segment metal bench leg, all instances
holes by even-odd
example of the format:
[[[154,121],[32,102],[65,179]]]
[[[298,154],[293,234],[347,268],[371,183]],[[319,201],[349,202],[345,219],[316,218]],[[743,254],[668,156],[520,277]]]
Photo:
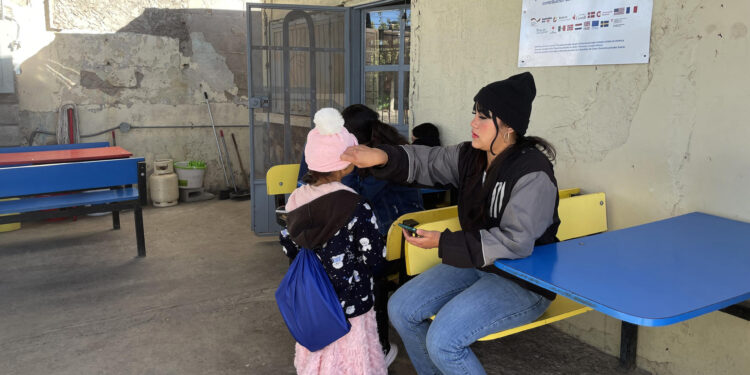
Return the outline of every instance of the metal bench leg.
[[[143,223],[142,210],[141,206],[137,204],[134,209],[135,225],[137,241],[138,257],[145,257],[146,255],[145,243],[144,230]]]
[[[627,322],[623,321],[621,325],[620,363],[620,367],[626,370],[634,369],[636,364],[637,346],[638,330],[638,326]]]
[[[112,211],[113,229],[117,230],[120,229],[120,222],[119,211]]]

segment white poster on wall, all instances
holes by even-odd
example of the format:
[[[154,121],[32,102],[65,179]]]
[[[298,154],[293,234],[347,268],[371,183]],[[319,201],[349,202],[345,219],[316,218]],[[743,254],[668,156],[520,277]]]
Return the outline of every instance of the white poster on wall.
[[[648,63],[649,54],[650,29],[653,4],[653,0],[523,0],[523,7],[520,34],[518,67],[620,64]]]

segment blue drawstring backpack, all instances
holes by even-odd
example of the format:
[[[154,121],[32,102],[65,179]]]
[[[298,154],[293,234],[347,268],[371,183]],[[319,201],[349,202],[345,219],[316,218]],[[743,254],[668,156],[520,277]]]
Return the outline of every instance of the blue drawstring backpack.
[[[305,248],[301,248],[288,270],[275,294],[276,301],[282,316],[290,332],[297,342],[312,352],[320,350],[348,333],[351,327],[345,316],[337,295],[323,266],[313,251]]]

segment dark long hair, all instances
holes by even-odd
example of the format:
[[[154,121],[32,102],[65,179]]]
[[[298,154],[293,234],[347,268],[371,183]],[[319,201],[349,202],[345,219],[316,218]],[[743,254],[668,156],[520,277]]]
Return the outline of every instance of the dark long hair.
[[[555,148],[548,142],[542,138],[530,136],[523,136],[516,133],[516,142],[506,148],[492,160],[492,164],[487,167],[487,153],[477,149],[472,149],[469,153],[469,165],[466,178],[469,183],[481,184],[478,197],[474,197],[463,209],[467,212],[464,216],[467,220],[461,222],[461,226],[466,230],[474,230],[483,228],[489,214],[486,203],[490,196],[502,169],[501,166],[505,160],[512,160],[520,155],[522,151],[533,147],[544,153],[551,162],[556,158]],[[500,133],[500,125],[501,119],[493,113],[483,107],[478,103],[474,103],[474,110],[488,118],[491,118],[497,131],[490,147],[494,146],[496,138]]]
[[[307,170],[309,171],[303,176],[302,181],[306,184],[313,184],[317,182],[321,179],[326,178],[331,175],[332,172],[320,172],[311,170]]]
[[[556,158],[556,151],[553,145],[541,137],[516,134],[516,142],[501,153],[502,154],[506,154],[501,158],[499,154],[495,159],[498,163],[508,155],[518,150],[530,147],[535,147],[545,154],[550,161],[554,161]],[[484,108],[480,103],[476,102],[473,110],[489,118],[492,118],[496,130],[496,134],[490,146],[490,152],[494,153],[492,149],[499,134],[499,122],[503,121],[488,109]]]
[[[520,135],[516,133],[516,142],[508,147],[494,158],[491,165],[487,169],[487,160],[485,152],[473,152],[474,160],[470,163],[469,178],[481,184],[481,181],[496,181],[501,170],[500,165],[506,160],[517,157],[524,149],[531,148],[535,148],[542,152],[551,162],[555,160],[556,154],[555,147],[541,137]],[[472,218],[471,223],[467,223],[467,227],[481,226],[485,221],[488,212],[484,204],[478,204],[468,208],[471,213],[467,216]],[[494,124],[497,132],[490,147],[492,147],[499,134],[499,123],[503,120],[487,109],[482,107],[479,103],[475,103],[474,110],[488,118],[492,118]],[[479,199],[475,202],[485,202],[494,187],[494,183],[483,184]],[[487,174],[483,179],[482,176],[486,169]]]
[[[354,104],[345,108],[342,112],[342,116],[345,122],[344,127],[356,137],[359,144],[375,147],[379,145],[403,145],[409,142],[393,127],[380,121],[377,112],[362,104]],[[357,175],[364,177],[369,175],[369,169],[361,169],[357,168]]]
[[[344,126],[356,137],[359,144],[367,145],[373,147],[383,144],[390,145],[402,145],[409,142],[393,127],[380,121],[378,115],[375,111],[363,104],[354,104],[345,108],[342,112],[342,116],[345,122]]]

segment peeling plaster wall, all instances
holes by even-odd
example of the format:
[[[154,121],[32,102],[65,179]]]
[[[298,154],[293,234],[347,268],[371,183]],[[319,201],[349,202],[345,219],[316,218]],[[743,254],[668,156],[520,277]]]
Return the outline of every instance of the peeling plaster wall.
[[[146,157],[149,169],[154,158],[171,158],[175,160],[202,159],[209,163],[204,185],[213,192],[225,186],[212,129],[190,127],[211,125],[203,93],[208,92],[216,125],[248,125],[247,88],[245,1],[235,0],[213,1],[175,0],[127,1],[116,4],[82,0],[55,0],[46,9],[44,0],[31,0],[29,5],[15,8],[23,39],[14,59],[21,72],[17,77],[18,107],[22,139],[28,140],[36,130],[55,132],[60,106],[69,102],[77,106],[81,135],[94,134],[117,126],[124,121],[135,127],[128,133],[116,132],[117,143],[137,155]],[[235,133],[245,169],[249,168],[249,135],[246,127],[224,127],[226,137]],[[245,187],[231,139],[226,139],[239,187]],[[56,143],[55,137],[36,134],[34,144]],[[112,141],[110,132],[83,141]],[[171,129],[136,129],[140,126],[184,126]],[[45,15],[49,16],[49,26],[58,32],[50,31],[44,26]]]
[[[742,0],[717,2],[691,0],[678,2],[654,1],[650,64],[533,68],[538,90],[529,132],[549,139],[559,151],[556,173],[561,187],[580,187],[587,191],[606,191],[610,228],[617,229],[698,210],[750,222],[750,200],[745,198],[750,179],[750,151],[746,146],[750,131],[746,125],[750,112],[750,74],[746,73],[750,57],[747,16],[750,4]],[[415,123],[431,121],[439,125],[445,141],[452,143],[468,140],[473,94],[486,83],[520,72],[517,63],[521,2],[478,0],[466,4],[445,0],[413,0],[411,107]],[[737,374],[750,372],[750,323],[723,313],[714,313],[673,326],[640,329],[638,366],[658,374]],[[598,313],[591,313],[557,324],[560,328],[612,354],[619,354],[619,322]]]

